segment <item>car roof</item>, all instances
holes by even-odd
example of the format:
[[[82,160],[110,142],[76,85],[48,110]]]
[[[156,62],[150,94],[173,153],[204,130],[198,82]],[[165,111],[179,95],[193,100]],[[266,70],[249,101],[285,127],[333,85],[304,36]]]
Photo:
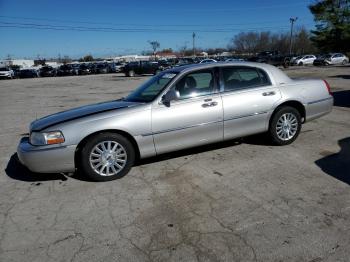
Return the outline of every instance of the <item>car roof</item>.
[[[250,67],[254,67],[262,69],[266,71],[271,75],[272,75],[276,82],[281,83],[285,83],[291,81],[291,79],[284,73],[281,70],[274,66],[269,64],[253,62],[239,61],[231,61],[227,62],[206,63],[198,64],[192,64],[171,68],[173,69],[166,70],[163,72],[176,73],[183,73],[190,72],[194,70],[208,69],[217,67],[234,66]]]
[[[209,63],[205,64],[206,63],[199,64],[201,63],[195,64],[191,64],[175,67],[171,69],[168,70],[170,71],[180,73],[180,72],[191,71],[195,69],[206,69],[215,67],[230,66],[246,66],[262,68],[262,69],[267,68],[276,67],[267,64],[254,62],[238,61],[226,61],[224,62]]]

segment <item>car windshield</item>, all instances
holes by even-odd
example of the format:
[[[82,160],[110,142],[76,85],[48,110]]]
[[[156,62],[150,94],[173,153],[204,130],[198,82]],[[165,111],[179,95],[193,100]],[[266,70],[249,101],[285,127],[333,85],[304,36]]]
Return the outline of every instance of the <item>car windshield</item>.
[[[172,72],[165,72],[157,75],[153,77],[146,82],[133,92],[128,95],[125,99],[126,101],[135,102],[150,102],[154,100],[159,94],[176,75],[178,73]]]

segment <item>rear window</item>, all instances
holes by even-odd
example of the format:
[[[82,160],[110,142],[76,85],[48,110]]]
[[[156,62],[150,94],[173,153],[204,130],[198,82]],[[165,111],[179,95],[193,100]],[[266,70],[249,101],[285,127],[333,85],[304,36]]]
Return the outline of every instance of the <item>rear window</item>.
[[[224,87],[224,91],[231,91],[248,88],[260,86],[270,85],[271,83],[268,76],[265,71],[258,68],[242,67],[223,67],[222,70],[223,81]]]

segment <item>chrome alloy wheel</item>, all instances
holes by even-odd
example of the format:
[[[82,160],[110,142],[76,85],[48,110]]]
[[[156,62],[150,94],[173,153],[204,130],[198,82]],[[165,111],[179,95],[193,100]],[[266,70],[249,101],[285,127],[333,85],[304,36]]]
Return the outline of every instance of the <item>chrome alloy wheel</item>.
[[[114,141],[103,141],[94,146],[90,153],[89,161],[92,168],[96,173],[102,176],[112,176],[118,174],[125,166],[127,162],[127,156],[126,151],[122,145]]]
[[[298,123],[297,119],[295,115],[291,113],[284,113],[278,120],[276,125],[276,129],[277,135],[281,140],[286,141],[290,140],[291,139],[296,135],[298,128]]]

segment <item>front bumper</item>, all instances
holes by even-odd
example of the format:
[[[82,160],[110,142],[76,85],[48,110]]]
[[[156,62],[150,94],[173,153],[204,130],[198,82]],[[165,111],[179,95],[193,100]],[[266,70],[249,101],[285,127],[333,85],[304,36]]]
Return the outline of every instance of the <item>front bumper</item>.
[[[75,157],[76,145],[64,146],[34,146],[29,143],[29,137],[23,137],[20,141],[17,150],[17,154],[19,159],[21,163],[27,167],[30,171],[40,173],[50,173],[71,172],[75,172],[75,163],[74,159]]]
[[[0,79],[10,79],[11,77],[11,75],[9,74],[5,74],[7,75],[0,75]]]

